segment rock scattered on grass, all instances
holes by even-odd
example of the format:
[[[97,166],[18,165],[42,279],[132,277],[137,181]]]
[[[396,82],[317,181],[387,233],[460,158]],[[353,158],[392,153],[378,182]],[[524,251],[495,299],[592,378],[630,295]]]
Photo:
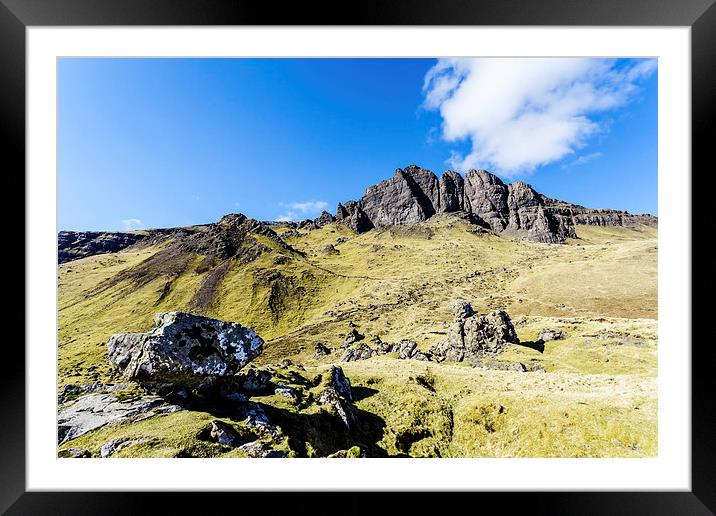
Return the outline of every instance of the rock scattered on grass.
[[[327,347],[324,343],[320,342],[315,343],[314,353],[314,357],[316,357],[316,358],[328,355],[331,353],[331,349]]]
[[[562,340],[566,338],[566,334],[564,331],[560,330],[549,329],[545,329],[540,332],[538,336],[538,341],[547,342],[555,340]]]
[[[107,458],[128,447],[148,441],[148,439],[144,438],[134,439],[122,438],[114,439],[109,441],[102,446],[100,450],[100,456],[103,458]]]
[[[58,458],[91,458],[92,454],[88,450],[75,448],[67,448],[58,452]]]
[[[447,339],[443,342],[433,345],[429,350],[436,361],[451,361],[458,362],[483,355],[501,353],[510,344],[520,343],[514,327],[508,314],[502,310],[497,310],[485,315],[476,314],[469,303],[461,300],[453,304],[455,317],[448,329]]]
[[[209,436],[212,441],[231,447],[237,447],[243,444],[240,435],[232,425],[218,420],[211,420],[211,427],[209,431]]]

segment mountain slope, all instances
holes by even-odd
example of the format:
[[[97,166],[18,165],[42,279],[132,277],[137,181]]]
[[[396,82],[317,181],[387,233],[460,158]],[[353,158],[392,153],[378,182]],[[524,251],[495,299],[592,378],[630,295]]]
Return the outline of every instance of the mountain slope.
[[[333,364],[340,364],[352,381],[360,423],[356,431],[347,435],[312,407],[298,408],[275,394],[252,397],[290,437],[280,448],[298,456],[324,456],[355,445],[371,456],[647,456],[656,455],[656,297],[656,229],[644,225],[634,228],[577,225],[577,237],[560,246],[550,246],[481,230],[458,213],[442,213],[417,224],[382,228],[359,234],[336,222],[316,228],[287,224],[269,226],[234,215],[216,227],[206,226],[188,240],[184,235],[148,245],[138,244],[116,253],[92,256],[59,265],[59,391],[67,385],[120,384],[125,381],[109,368],[105,343],[112,333],[149,330],[155,312],[187,310],[253,327],[267,342],[265,352],[253,362],[260,368],[289,359],[302,367],[284,369],[284,382],[310,382]],[[512,317],[523,346],[510,346],[497,362],[527,364],[545,373],[474,369],[466,364],[427,364],[386,355],[358,362],[342,363],[340,346],[353,323],[368,343],[376,336],[387,342],[413,338],[422,350],[445,338],[450,319],[448,303],[456,297],[470,299],[478,313],[503,307]],[[96,454],[108,440],[142,436],[150,441],[119,452],[116,456],[241,456],[221,448],[208,448],[195,438],[216,415],[200,410],[156,416],[141,422],[102,427],[61,446],[87,449]],[[568,337],[547,343],[541,351],[532,345],[543,328],[561,329]],[[314,345],[319,341],[337,350],[324,357],[314,357]]]

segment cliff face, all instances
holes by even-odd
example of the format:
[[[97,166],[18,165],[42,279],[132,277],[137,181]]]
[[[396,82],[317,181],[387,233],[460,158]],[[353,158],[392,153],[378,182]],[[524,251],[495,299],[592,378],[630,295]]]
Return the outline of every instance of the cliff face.
[[[447,171],[439,178],[431,171],[412,165],[402,169],[397,169],[393,177],[369,187],[359,201],[350,201],[338,205],[336,220],[360,233],[376,227],[412,224],[426,220],[435,214],[462,211],[469,213],[477,223],[498,233],[507,231],[525,235],[529,240],[546,243],[563,243],[566,238],[575,237],[574,224],[633,227],[639,225],[657,226],[657,218],[650,215],[633,215],[628,212],[604,209],[591,209],[547,197],[537,192],[527,183],[517,182],[507,185],[498,177],[484,170],[471,170],[463,177],[454,171]]]

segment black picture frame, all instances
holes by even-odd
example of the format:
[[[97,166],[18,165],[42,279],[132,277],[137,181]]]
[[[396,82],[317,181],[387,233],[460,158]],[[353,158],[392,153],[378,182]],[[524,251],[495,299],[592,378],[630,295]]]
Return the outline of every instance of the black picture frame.
[[[33,26],[178,25],[408,25],[691,26],[692,120],[692,171],[706,168],[713,144],[709,131],[716,109],[716,0],[537,0],[443,0],[367,0],[354,4],[319,0],[280,4],[240,0],[0,0],[0,111],[6,191],[24,191],[25,147],[25,28]],[[241,505],[242,512],[253,506],[285,504],[294,512],[321,512],[323,493],[294,493],[281,497],[265,494],[251,497],[240,493],[137,493],[25,492],[25,352],[17,342],[4,345],[2,385],[0,392],[0,444],[0,510],[12,514],[127,514],[149,512],[158,501],[164,513],[185,512]],[[712,396],[713,378],[708,341],[692,347],[692,488],[690,492],[489,493],[469,494],[471,500],[452,501],[457,494],[414,493],[403,499],[401,512],[451,499],[449,507],[468,507],[493,502],[512,510],[528,510],[534,514],[714,514],[716,507],[716,457],[713,437],[716,409]],[[344,493],[334,509],[344,513],[358,513],[373,509],[379,498],[358,493]]]

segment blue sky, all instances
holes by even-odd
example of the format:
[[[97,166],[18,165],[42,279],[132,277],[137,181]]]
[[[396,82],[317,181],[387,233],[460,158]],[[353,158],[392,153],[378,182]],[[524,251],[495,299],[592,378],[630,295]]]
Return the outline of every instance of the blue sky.
[[[360,198],[366,187],[392,175],[394,169],[415,163],[439,174],[446,169],[488,168],[507,181],[525,180],[544,194],[583,205],[657,214],[657,71],[653,60],[485,60],[385,59],[96,59],[64,58],[58,65],[58,174],[59,230],[108,230],[177,226],[213,222],[225,214],[237,211],[262,220],[314,218],[324,206],[333,214],[337,202]]]

